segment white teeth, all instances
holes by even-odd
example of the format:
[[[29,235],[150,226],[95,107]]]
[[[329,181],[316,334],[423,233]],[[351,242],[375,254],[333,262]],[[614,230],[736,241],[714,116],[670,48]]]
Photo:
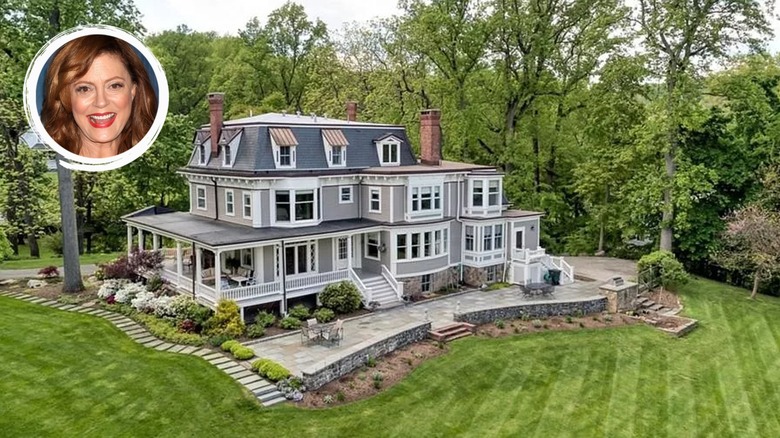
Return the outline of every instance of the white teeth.
[[[95,120],[102,121],[108,120],[109,119],[115,117],[116,114],[115,113],[111,113],[103,116],[88,116],[91,118]]]

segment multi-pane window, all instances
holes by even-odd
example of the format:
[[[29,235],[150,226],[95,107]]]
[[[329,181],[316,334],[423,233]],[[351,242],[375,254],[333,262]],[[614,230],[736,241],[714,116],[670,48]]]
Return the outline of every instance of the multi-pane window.
[[[292,146],[279,146],[279,166],[292,166]]]
[[[370,196],[369,197],[369,211],[374,212],[381,213],[381,196],[379,188],[370,188],[369,191]]]
[[[231,166],[231,147],[228,145],[224,145],[223,148],[223,166]]]
[[[412,211],[416,211],[437,210],[441,208],[441,186],[423,186],[421,187],[412,187],[411,191],[412,201],[412,205],[411,207]]]
[[[411,257],[412,259],[419,258],[421,257],[420,252],[420,233],[415,233],[411,234]]]
[[[348,260],[348,238],[344,237],[338,238],[337,255],[339,260]]]
[[[352,195],[352,186],[344,186],[339,188],[339,203],[351,203],[353,202]]]
[[[422,276],[421,281],[421,291],[424,292],[430,292],[431,290],[431,274],[426,274]]]
[[[402,260],[407,258],[407,234],[400,234],[396,236],[397,240],[396,244],[397,254],[397,259]]]
[[[434,233],[434,254],[439,256],[442,252],[442,230],[436,230]]]
[[[294,275],[303,274],[316,271],[316,249],[314,241],[305,243],[287,244],[285,247],[285,273],[288,275]]]
[[[483,228],[483,251],[491,251],[493,248],[493,226],[487,226]]]
[[[298,221],[309,220],[314,219],[314,190],[308,190],[306,191],[297,191],[295,195],[295,220]]]
[[[485,269],[486,275],[486,282],[489,283],[493,283],[497,281],[497,267],[498,266],[494,265],[493,266],[489,266]]]
[[[225,193],[225,207],[226,214],[232,216],[235,214],[234,205],[234,194],[233,190],[226,190]]]
[[[503,247],[503,224],[499,224],[494,226],[494,247],[496,250],[504,248]]]
[[[383,143],[382,146],[382,164],[395,164],[399,163],[398,151],[399,143]]]
[[[380,239],[379,232],[375,232],[371,233],[367,233],[366,238],[366,256],[375,259],[379,259]]]
[[[483,181],[478,180],[473,182],[473,186],[472,203],[473,206],[483,206]]]
[[[490,180],[488,183],[488,206],[495,206],[499,205],[499,193],[500,187],[499,180]]]
[[[253,263],[252,249],[242,249],[241,252],[241,262],[243,266],[250,267],[250,269],[253,265],[252,261]]]
[[[290,221],[291,214],[290,203],[290,191],[276,191],[276,220],[278,221],[285,222]]]
[[[465,226],[465,250],[469,251],[473,251],[474,249],[474,227],[470,225],[466,225],[468,226]]]
[[[275,200],[276,202],[276,222],[303,221],[312,220],[318,217],[315,200],[317,196],[314,190],[281,190],[276,192]]]
[[[252,214],[252,210],[251,201],[252,197],[250,192],[243,192],[243,217],[246,218],[251,218]]]
[[[344,154],[345,150],[343,146],[332,146],[331,153],[331,164],[335,166],[339,166],[344,164]]]
[[[206,191],[205,187],[199,186],[196,189],[196,205],[198,209],[206,210],[207,209],[206,198]]]
[[[205,145],[201,144],[200,146],[199,144],[199,164],[201,164],[202,165],[206,163],[206,149]]]
[[[448,229],[431,231],[401,234],[396,235],[396,256],[397,260],[416,259],[437,256],[448,253]]]

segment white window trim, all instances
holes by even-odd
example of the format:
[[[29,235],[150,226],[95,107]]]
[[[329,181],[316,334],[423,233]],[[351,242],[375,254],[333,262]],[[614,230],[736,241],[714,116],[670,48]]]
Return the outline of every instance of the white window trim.
[[[208,163],[210,156],[210,148],[205,143],[198,146],[196,153],[198,156],[198,165],[205,165]]]
[[[378,160],[381,166],[400,166],[401,145],[401,141],[395,137],[391,136],[383,140],[376,142],[378,158]],[[384,158],[383,151],[385,145],[396,145],[396,153],[395,160],[386,162],[382,159]]]
[[[225,189],[225,214],[228,216],[235,216],[235,194],[233,189]],[[232,201],[228,202],[228,194],[230,194],[230,199],[231,197]],[[232,209],[232,213],[228,208],[229,205]]]
[[[271,135],[271,141],[275,166],[279,168],[287,169],[296,167],[296,146],[286,146],[290,148],[290,165],[280,165],[280,146],[276,144],[276,143]]]
[[[321,190],[318,186],[313,188],[300,188],[296,189],[292,188],[276,189],[271,190],[271,197],[270,201],[272,220],[272,225],[277,226],[286,227],[295,226],[316,225],[320,223],[322,219],[321,204],[320,200]],[[314,195],[313,215],[313,219],[299,220],[295,220],[295,200],[297,192],[304,192],[307,191],[312,191]],[[288,221],[280,221],[277,219],[276,194],[281,191],[287,191],[290,195],[290,217]]]
[[[339,200],[339,204],[350,204],[354,203],[354,193],[353,186],[349,185],[351,186],[337,186],[339,187],[338,194]],[[342,190],[344,189],[349,189],[349,200],[345,201],[342,198]]]
[[[195,205],[196,209],[201,210],[208,210],[208,203],[207,190],[206,186],[198,185],[195,186],[196,200]],[[202,188],[203,192],[204,207],[200,207],[199,204],[200,197],[198,193],[198,192]]]
[[[382,244],[382,236],[380,231],[375,231],[373,232],[369,232],[365,233],[365,237],[364,242],[365,242],[364,249],[364,257],[371,260],[377,260],[377,261],[381,260]],[[369,234],[377,234],[377,257],[373,257],[369,255],[368,246],[369,248]]]
[[[234,148],[233,148],[228,144],[226,144],[221,146],[223,150],[222,151],[222,167],[232,167],[232,166],[234,159],[234,152],[235,154]],[[228,156],[226,152],[228,149],[230,152],[230,159],[228,160]]]
[[[242,267],[247,268],[251,270],[254,270],[254,253],[253,248],[244,248],[239,251],[239,255],[241,264]],[[248,252],[251,263],[249,264],[245,264],[244,261],[244,255]]]
[[[503,186],[501,177],[489,176],[491,177],[468,178],[467,189],[466,215],[475,215],[486,216],[490,214],[500,213],[502,210]],[[489,205],[489,188],[491,181],[498,181],[498,193],[496,205]],[[482,186],[482,205],[474,205],[474,187],[476,182],[481,182]]]
[[[286,274],[286,265],[282,265],[280,269],[284,270],[287,279],[291,279],[300,278],[319,273],[319,250],[318,243],[315,239],[311,241],[301,241],[285,244],[285,250],[292,247],[305,246],[307,257],[306,264],[307,268],[311,268],[313,261],[314,269],[312,270],[308,270],[304,273],[290,274]],[[312,245],[313,247],[313,256],[312,254]],[[309,257],[313,257],[312,261]],[[296,267],[297,269],[297,262]]]
[[[382,202],[381,189],[380,187],[369,187],[368,208],[369,213],[377,213],[381,214],[382,211],[381,206]],[[372,200],[373,193],[378,193],[378,209],[373,209],[372,204],[373,198]]]
[[[423,228],[394,232],[391,237],[392,248],[387,249],[392,251],[392,261],[400,263],[409,263],[441,258],[442,257],[448,257],[450,252],[449,223],[444,226]],[[406,235],[406,240],[405,250],[406,257],[402,259],[398,258],[398,242],[397,237],[400,235]],[[412,234],[419,234],[419,257],[412,257]],[[431,252],[429,256],[424,256],[425,248],[425,244],[424,237],[425,233],[431,233],[432,243],[431,248]],[[436,232],[439,232],[443,239],[439,242],[435,241]],[[448,238],[445,241],[443,237],[446,229]],[[437,248],[441,251],[437,253]]]
[[[242,217],[245,219],[252,219],[253,208],[252,199],[252,192],[248,191],[242,191]],[[246,207],[249,206],[249,215],[246,214]],[[247,205],[247,197],[249,200],[249,204]]]

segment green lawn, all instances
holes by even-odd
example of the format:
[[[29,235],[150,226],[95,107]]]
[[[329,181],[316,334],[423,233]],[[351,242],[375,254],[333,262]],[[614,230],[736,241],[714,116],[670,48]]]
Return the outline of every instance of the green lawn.
[[[674,339],[645,326],[589,331],[547,333],[490,340],[470,338],[454,342],[450,353],[424,364],[404,382],[372,399],[333,409],[309,411],[289,406],[267,409],[256,406],[236,383],[198,358],[144,350],[103,320],[83,315],[66,313],[0,297],[0,428],[5,436],[385,436],[522,436],[526,437],[639,436],[780,436],[780,300],[764,297],[754,303],[746,299],[747,292],[699,279],[684,289],[686,313],[701,320],[701,327],[684,339]]]
[[[63,263],[62,257],[54,254],[47,248],[42,245],[40,249],[41,253],[41,258],[31,258],[28,245],[20,245],[19,250],[19,255],[13,257],[13,259],[0,262],[0,269],[35,269],[53,265],[61,267]],[[124,252],[116,252],[105,254],[84,254],[79,257],[80,264],[92,264],[103,263],[114,259]]]

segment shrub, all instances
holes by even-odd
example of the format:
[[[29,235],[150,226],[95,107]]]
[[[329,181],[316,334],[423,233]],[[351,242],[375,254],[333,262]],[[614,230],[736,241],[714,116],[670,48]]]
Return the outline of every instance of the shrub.
[[[241,344],[236,340],[228,340],[221,344],[220,347],[223,351],[228,352],[232,351],[232,349],[236,346],[240,346]]]
[[[200,346],[205,343],[205,339],[199,335],[195,334],[179,332],[175,326],[168,322],[147,314],[138,313],[131,316],[134,319],[142,323],[149,331],[152,335],[169,342],[188,345]]]
[[[58,268],[55,266],[48,266],[43,268],[38,271],[38,275],[43,276],[41,277],[48,278],[59,277],[60,275]]]
[[[336,396],[337,401],[342,402],[343,402],[346,400],[346,396],[344,392],[342,390],[338,390],[340,391],[337,391]]]
[[[149,278],[146,286],[148,291],[154,292],[158,292],[166,283],[160,275],[156,274]]]
[[[99,289],[97,294],[99,298],[106,299],[111,296],[114,296],[118,290],[124,287],[129,281],[122,279],[121,280],[115,279],[109,279],[105,280]]]
[[[637,264],[637,268],[641,276],[649,276],[649,278],[640,278],[639,281],[652,281],[657,279],[663,288],[667,288],[685,283],[690,279],[681,263],[675,258],[674,254],[668,251],[659,250],[646,255],[641,258]]]
[[[280,364],[270,359],[260,359],[252,363],[252,369],[257,371],[260,375],[265,377],[272,381],[276,382],[290,377],[290,372]]]
[[[276,384],[278,390],[284,395],[286,399],[296,401],[300,401],[304,398],[302,393],[306,391],[306,389],[302,382],[300,378],[294,377],[283,379]]]
[[[328,285],[320,294],[320,300],[323,306],[333,310],[337,313],[342,314],[350,313],[359,309],[362,303],[362,297],[357,287],[352,282],[346,281]]]
[[[335,312],[327,308],[323,307],[316,310],[312,315],[316,318],[319,323],[327,323],[335,318]]]
[[[310,312],[309,308],[302,304],[298,304],[289,310],[288,316],[295,318],[299,320],[306,320],[310,316]]]
[[[100,268],[103,272],[103,276],[108,279],[128,279],[134,281],[138,281],[143,274],[159,270],[162,266],[164,257],[161,251],[140,251],[135,247],[130,255],[122,255],[113,261],[100,265]]]
[[[58,256],[63,256],[63,237],[62,233],[58,231],[58,232],[48,235],[43,236],[39,239],[39,243],[44,247],[50,250],[54,254]]]
[[[196,332],[197,328],[196,324],[191,320],[190,319],[187,319],[183,320],[178,323],[178,327],[179,331],[186,333],[192,333]]]
[[[366,361],[366,366],[372,368],[376,367],[376,359],[373,357],[369,356]]]
[[[491,291],[498,290],[510,287],[512,285],[511,284],[503,282],[497,282],[489,285],[486,289],[487,291]]]
[[[151,294],[151,298],[155,295],[147,292],[144,286],[140,284],[131,282],[129,283],[125,283],[121,288],[117,290],[114,295],[116,303],[123,303],[127,304],[132,302],[139,294]]]
[[[532,326],[535,328],[541,328],[543,324],[541,320],[537,319],[534,319],[532,322]]]
[[[7,260],[14,255],[13,249],[10,243],[4,230],[0,228],[0,261]]]
[[[505,322],[501,319],[499,319],[494,322],[495,326],[499,329],[503,329],[505,326]]]
[[[326,404],[332,404],[334,401],[334,399],[332,395],[328,394],[323,397],[323,402]]]
[[[302,325],[301,321],[298,319],[290,316],[286,316],[288,317],[283,318],[280,323],[281,328],[286,329],[300,329]]]
[[[381,372],[377,372],[373,374],[372,378],[374,387],[378,390],[380,388],[384,379],[384,377]]]
[[[251,348],[240,345],[239,346],[231,350],[231,352],[236,359],[241,360],[249,360],[255,356],[254,352]]]
[[[199,304],[191,297],[187,295],[176,295],[167,305],[169,310],[174,317],[178,320],[190,320],[196,325],[198,329],[202,328],[208,320],[213,314],[212,310]]]
[[[256,315],[255,320],[255,324],[260,325],[263,327],[269,327],[276,322],[276,316],[266,311],[261,311]]]
[[[248,337],[253,338],[258,338],[264,336],[265,332],[264,334],[265,329],[262,325],[258,324],[252,324],[247,326],[247,328],[246,333]]]
[[[241,319],[238,305],[234,301],[222,299],[218,303],[216,313],[206,322],[207,332],[211,335],[225,334],[233,338],[239,338],[245,331],[245,324]]]
[[[231,340],[231,339],[228,335],[222,334],[218,334],[208,339],[209,344],[210,344],[215,347],[219,347],[225,342]]]
[[[613,320],[613,316],[610,314],[606,314],[604,317],[605,324],[606,323],[611,323]]]
[[[573,321],[571,316],[566,316],[565,320],[566,320],[567,323],[571,324],[572,322]]]

